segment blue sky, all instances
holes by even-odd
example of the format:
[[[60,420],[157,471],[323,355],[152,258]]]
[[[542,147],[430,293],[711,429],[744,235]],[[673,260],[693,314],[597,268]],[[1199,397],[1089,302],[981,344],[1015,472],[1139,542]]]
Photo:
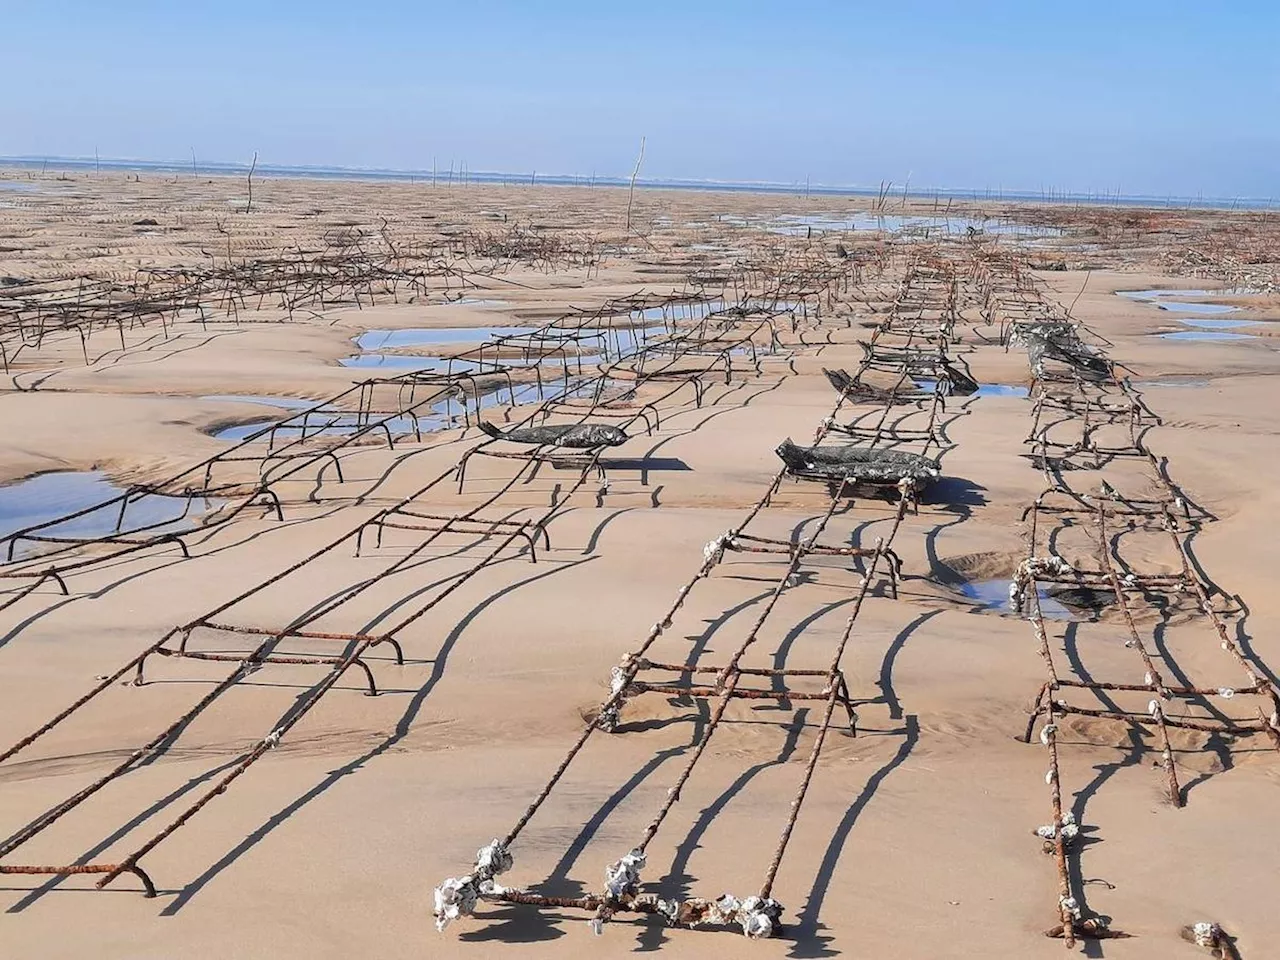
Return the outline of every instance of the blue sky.
[[[1268,0],[1067,2],[976,0],[726,2],[719,0],[395,2],[77,2],[0,0],[0,57],[10,84],[0,103],[0,155],[60,155],[171,159],[247,160],[256,149],[266,163],[416,168],[465,163],[473,170],[625,175],[646,136],[644,176],[860,184],[889,180],[927,186],[1280,198],[1280,5]]]

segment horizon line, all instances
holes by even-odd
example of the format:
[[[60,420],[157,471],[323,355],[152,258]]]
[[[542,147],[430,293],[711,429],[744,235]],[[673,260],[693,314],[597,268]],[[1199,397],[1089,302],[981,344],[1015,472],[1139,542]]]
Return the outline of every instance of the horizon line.
[[[1271,197],[1127,194],[1120,190],[1091,192],[1059,190],[1049,187],[1036,190],[995,187],[915,187],[883,179],[877,186],[796,181],[744,180],[680,177],[635,177],[636,188],[800,194],[912,197],[945,197],[949,199],[1101,204],[1149,207],[1156,206],[1215,209],[1270,209],[1276,201]],[[630,176],[605,175],[471,170],[452,161],[447,170],[432,169],[318,164],[257,163],[254,172],[288,178],[416,181],[430,179],[435,186],[444,178],[449,185],[474,182],[490,184],[626,187],[632,183]],[[63,164],[78,168],[106,166],[110,169],[220,175],[249,173],[252,163],[220,160],[157,160],[128,157],[37,155],[0,156],[0,164],[28,168],[36,165]]]

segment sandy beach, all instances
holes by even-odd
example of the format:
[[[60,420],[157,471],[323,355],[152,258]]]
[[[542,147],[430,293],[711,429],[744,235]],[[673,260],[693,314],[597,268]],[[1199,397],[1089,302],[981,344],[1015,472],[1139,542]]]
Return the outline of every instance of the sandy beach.
[[[1274,901],[1280,756],[1272,686],[1280,661],[1274,490],[1280,321],[1275,219],[1255,213],[653,190],[626,189],[270,179],[216,177],[7,171],[0,189],[0,550],[15,549],[0,571],[0,899],[6,957],[611,957],[658,949],[678,957],[1050,958],[1067,951],[1047,930],[1067,922],[1078,954],[1130,960],[1207,955],[1179,933],[1197,923],[1219,923],[1243,958],[1267,958],[1280,938]],[[797,478],[774,451],[787,438],[804,447],[902,449],[937,461],[940,478],[868,489]],[[745,941],[747,909],[698,930],[662,919],[668,905],[757,896],[806,783],[768,895],[780,905],[770,937]],[[476,850],[513,832],[510,867],[441,933],[432,914],[434,887],[475,874]],[[499,427],[609,423],[627,434],[617,446],[532,447],[482,433],[477,416]],[[1037,370],[1035,325],[1052,322],[1109,365],[1099,380],[1059,357]],[[1023,611],[1009,607],[1009,582],[1049,555],[1065,558],[1075,595],[1040,567]],[[640,879],[606,900],[605,871],[644,840]],[[933,393],[939,351],[982,388]],[[59,527],[58,519],[133,490],[131,503]],[[866,392],[835,390],[823,369],[857,372]]]

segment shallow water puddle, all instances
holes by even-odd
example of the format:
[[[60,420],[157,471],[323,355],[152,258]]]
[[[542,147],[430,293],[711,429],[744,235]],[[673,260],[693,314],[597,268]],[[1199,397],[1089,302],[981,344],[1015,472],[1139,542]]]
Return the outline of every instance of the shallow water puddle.
[[[1166,297],[1191,297],[1200,298],[1217,296],[1225,294],[1231,291],[1213,291],[1201,289],[1150,289],[1148,290],[1124,291],[1117,291],[1115,295],[1130,299],[1140,301],[1151,301]]]
[[[1133,385],[1139,389],[1158,388],[1191,388],[1209,386],[1209,379],[1189,377],[1169,377],[1137,381],[1133,381]]]
[[[480,342],[499,337],[523,336],[536,331],[534,327],[450,327],[446,328],[409,328],[394,330],[370,330],[353,339],[355,343],[362,351],[376,351],[381,349]]]
[[[987,396],[992,396],[1018,398],[1025,398],[1029,396],[1029,388],[1021,385],[995,384],[980,384],[978,390],[975,395],[980,397]]]
[[[1230,329],[1257,326],[1261,325],[1261,321],[1255,321],[1240,319],[1211,319],[1179,318],[1180,322],[1186,325],[1204,329]]]
[[[0,543],[17,531],[52,521],[71,513],[89,508],[121,495],[126,491],[101,472],[60,471],[43,474],[0,488]],[[191,528],[199,516],[215,508],[221,501],[214,498],[140,494],[128,501],[121,517],[121,504],[117,502],[38,531],[40,535],[91,538],[147,527],[149,535]],[[19,544],[15,559],[43,549],[40,544]],[[0,558],[2,563],[9,547],[5,543]]]
[[[1238,312],[1240,308],[1232,305],[1213,303],[1192,302],[1182,299],[1172,299],[1191,297],[1199,299],[1209,299],[1227,296],[1237,296],[1250,295],[1250,291],[1232,289],[1213,291],[1200,289],[1180,290],[1154,290],[1117,291],[1117,295],[1130,300],[1147,304],[1163,311],[1204,315],[1214,315]]]
[[[801,302],[752,300],[739,303],[717,300],[645,308],[614,316],[627,320],[614,326],[561,327],[548,333],[561,333],[563,337],[536,338],[507,346],[542,351],[544,355],[527,359],[507,357],[486,358],[487,362],[510,366],[530,366],[536,364],[594,364],[635,354],[652,340],[678,332],[677,323],[698,321],[712,314],[739,306],[780,311],[802,309]],[[472,343],[483,344],[503,338],[527,337],[546,328],[524,327],[451,327],[433,328],[380,329],[367,331],[352,340],[362,353],[338,360],[341,366],[355,368],[382,368],[434,372],[475,372],[480,368],[476,360],[433,356],[407,355],[377,352],[382,350]]]
[[[978,390],[971,394],[960,394],[954,395],[962,399],[973,397],[994,397],[1025,398],[1029,396],[1029,388],[1021,385],[988,383],[989,384],[979,384]],[[936,391],[938,381],[921,379],[914,381],[920,389],[928,391]]]
[[[632,383],[609,378],[600,386],[593,377],[579,382],[571,381],[567,388],[560,382],[545,385],[541,391],[536,383],[515,384],[513,391],[503,384],[488,389],[479,396],[478,410],[535,403],[553,397],[568,399],[596,396],[598,389],[603,397],[634,388]],[[307,416],[306,423],[293,423],[276,429],[276,440],[282,442],[301,438],[305,430],[306,438],[347,436],[369,425],[369,421],[354,413],[322,408]],[[396,416],[385,422],[393,435],[436,432],[465,425],[467,420],[461,400],[455,396],[447,396],[433,403],[429,412],[418,416]],[[261,420],[227,427],[212,432],[216,439],[232,442],[240,442],[272,426],[279,420]],[[478,409],[468,393],[467,406],[474,414]],[[383,435],[380,427],[373,435]],[[263,402],[277,398],[261,398]]]
[[[393,368],[402,370],[465,372],[475,372],[479,367],[475,361],[453,359],[450,367],[450,358],[391,354],[366,353],[340,359],[339,364],[345,367],[358,368]]]
[[[1161,339],[1184,341],[1227,341],[1257,339],[1255,335],[1234,333],[1223,331],[1210,331],[1198,330],[1156,334]]]
[[[276,442],[285,442],[301,438],[304,434],[308,438],[323,436],[342,436],[352,434],[369,425],[369,421],[358,414],[321,410],[306,417],[306,423],[291,424],[279,427],[275,432]],[[215,431],[212,435],[216,439],[235,442],[242,441],[280,421],[274,420],[264,420],[229,426]],[[385,424],[394,436],[415,432],[414,417],[403,416],[388,419]],[[434,417],[420,417],[416,429],[423,431],[444,429],[447,424],[434,422]],[[378,434],[385,436],[379,428]]]
[[[940,233],[949,235],[974,233],[979,234],[1039,237],[1057,237],[1065,234],[1061,228],[964,217],[891,215],[876,215],[865,211],[845,217],[826,215],[784,215],[774,218],[766,227],[770,232],[794,236],[804,236],[811,230],[815,232],[868,230],[892,233]]]
[[[993,612],[1014,616],[1019,615],[1012,605],[1010,599],[1011,579],[991,579],[987,580],[966,581],[957,588],[967,597],[978,602],[984,612]],[[1039,592],[1040,608],[1044,618],[1058,620],[1081,620],[1081,615],[1051,597],[1041,588]]]
[[[1172,301],[1162,301],[1154,304],[1159,309],[1166,311],[1207,315],[1232,313],[1238,312],[1240,308],[1230,305]]]

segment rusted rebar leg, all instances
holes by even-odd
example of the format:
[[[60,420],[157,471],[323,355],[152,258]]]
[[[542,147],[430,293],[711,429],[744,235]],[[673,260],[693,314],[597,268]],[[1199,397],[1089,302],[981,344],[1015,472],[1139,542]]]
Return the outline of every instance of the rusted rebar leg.
[[[399,642],[393,636],[385,636],[374,642],[377,643],[386,643],[390,644],[395,652],[396,662],[397,665],[404,665],[404,657],[402,648]]]
[[[463,491],[465,479],[466,468],[470,458],[479,448],[473,448],[462,455],[457,465],[456,469],[458,481],[458,485],[457,490],[460,495]]]
[[[899,599],[899,587],[900,583],[902,562],[898,555],[888,548],[883,551],[887,560],[887,570],[889,577],[891,598],[895,600]]]
[[[539,520],[533,523],[533,529],[535,538],[540,536],[543,542],[543,547],[544,551],[549,551],[551,547],[550,544],[549,535],[543,522]]]
[[[150,652],[146,652],[138,660],[134,677],[131,683],[132,686],[139,687],[145,684],[144,675],[144,670],[145,664]]]
[[[279,521],[283,522],[283,512],[281,500],[277,494],[268,487],[264,486],[258,491],[257,495],[270,501],[269,505],[274,507],[275,512]]]
[[[157,897],[157,891],[152,880],[146,872],[138,865],[134,864],[128,868],[128,872],[136,876],[144,886],[144,896],[149,899]]]
[[[179,548],[184,559],[191,559],[191,555],[188,547],[182,538],[182,534],[173,533],[163,535],[154,542],[157,546],[162,543],[168,542],[176,544]]]
[[[322,456],[333,462],[337,476],[337,480],[340,484],[345,482],[340,461],[336,453],[327,450]],[[317,480],[316,489],[310,493],[308,499],[312,502],[319,502],[319,489],[323,482],[323,475],[324,469],[323,465],[317,474]]]
[[[531,531],[523,527],[516,534],[520,536],[527,542],[529,549],[531,563],[537,563],[536,547],[538,532],[536,529]]]
[[[857,722],[858,718],[853,706],[851,695],[844,674],[840,673],[838,684],[838,700],[846,710],[848,718],[850,736],[857,737]]]
[[[1044,711],[1044,699],[1050,690],[1050,684],[1047,682],[1042,684],[1032,705],[1025,730],[1022,736],[1014,738],[1024,743],[1030,743],[1036,721]]]
[[[372,671],[364,661],[358,657],[352,659],[347,666],[357,666],[364,672],[369,689],[366,695],[372,697],[376,697],[378,692]]]
[[[198,626],[203,625],[198,622],[189,625],[182,629],[178,649],[179,653],[184,653],[192,632]]]

